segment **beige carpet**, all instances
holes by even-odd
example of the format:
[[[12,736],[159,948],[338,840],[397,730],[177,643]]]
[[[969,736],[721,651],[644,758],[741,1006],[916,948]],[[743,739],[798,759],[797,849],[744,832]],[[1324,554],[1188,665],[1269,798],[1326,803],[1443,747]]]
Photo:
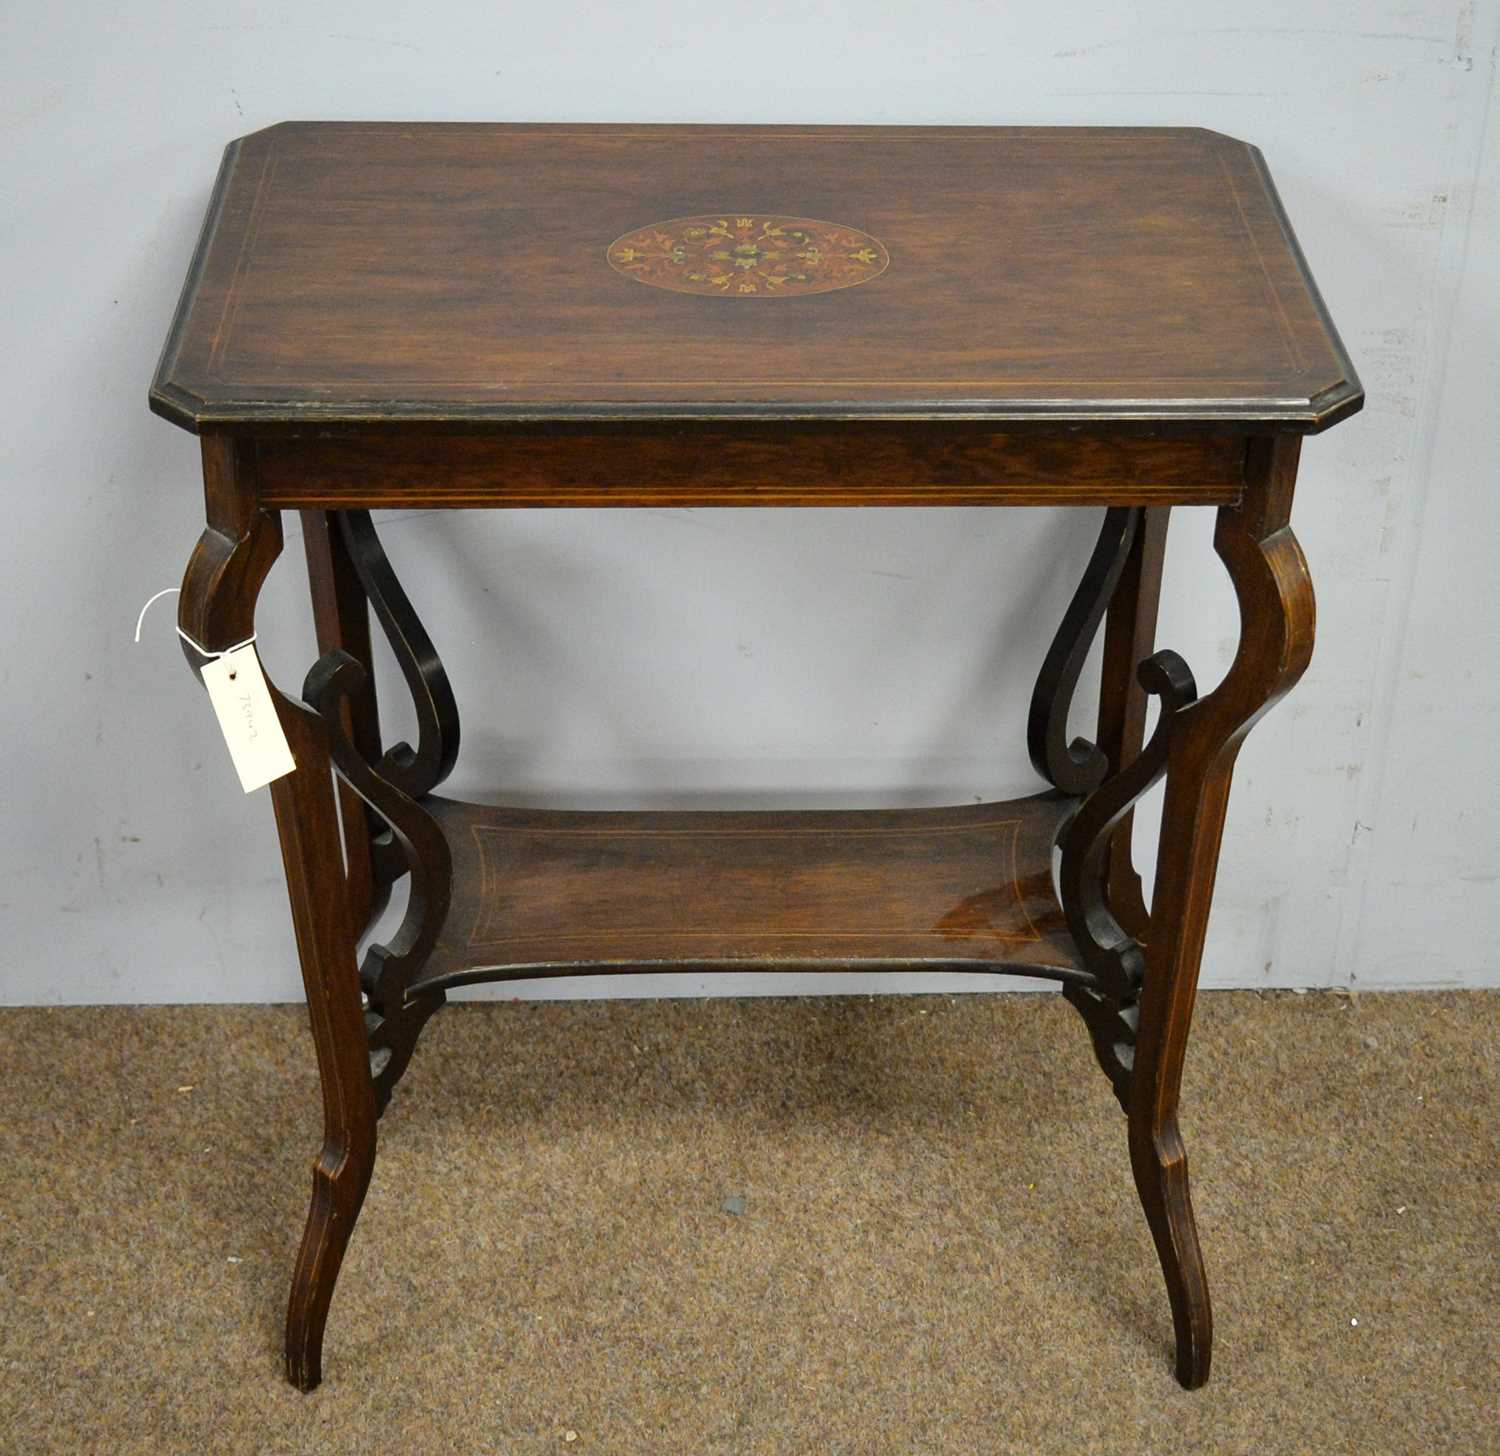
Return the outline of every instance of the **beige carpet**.
[[[519,1452],[1409,1453],[1500,1452],[1500,995],[1302,996],[1237,993],[1202,997],[1186,1082],[1184,1121],[1216,1309],[1218,1344],[1209,1388],[1187,1395],[1170,1378],[1168,1305],[1129,1175],[1121,1120],[1072,1011],[1052,996],[454,1006],[438,1015],[382,1127],[381,1159],[330,1317],[323,1388],[305,1398],[282,1384],[277,1343],[320,1125],[311,1047],[300,1007],[0,1011],[0,1446],[6,1453]]]

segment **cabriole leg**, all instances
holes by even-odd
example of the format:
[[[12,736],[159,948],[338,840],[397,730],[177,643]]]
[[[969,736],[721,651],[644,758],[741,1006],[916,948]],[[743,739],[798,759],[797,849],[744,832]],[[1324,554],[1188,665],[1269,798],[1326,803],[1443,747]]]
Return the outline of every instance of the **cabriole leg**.
[[[1306,562],[1288,524],[1300,442],[1289,436],[1251,442],[1243,502],[1219,512],[1214,544],[1232,579],[1242,620],[1238,652],[1226,676],[1212,694],[1181,709],[1171,736],[1158,857],[1139,1006],[1139,1026],[1127,1101],[1130,1152],[1136,1183],[1164,1272],[1175,1325],[1177,1379],[1187,1388],[1197,1388],[1209,1377],[1212,1334],[1211,1304],[1189,1194],[1187,1160],[1177,1122],[1180,1084],[1235,757],[1248,730],[1301,676],[1312,654],[1315,604]]]
[[[1299,450],[1296,437],[1250,441],[1242,503],[1219,512],[1214,547],[1232,578],[1242,630],[1236,658],[1218,688],[1201,700],[1186,662],[1170,651],[1152,651],[1166,527],[1165,511],[1109,512],[1098,547],[1039,679],[1030,728],[1033,759],[1059,789],[1081,796],[1077,811],[1059,835],[1058,893],[1089,984],[1069,983],[1063,991],[1088,1023],[1097,1056],[1126,1112],[1133,1173],[1167,1284],[1176,1335],[1178,1380],[1190,1389],[1204,1384],[1210,1368],[1212,1321],[1207,1285],[1189,1194],[1186,1158],[1177,1122],[1180,1082],[1235,756],[1250,727],[1302,675],[1313,648],[1314,606],[1308,569],[1288,523]],[[1090,638],[1109,603],[1098,745],[1066,738],[1066,708]],[[1129,834],[1133,806],[1164,775],[1166,784],[1156,876],[1149,915],[1130,859]],[[1150,741],[1141,745],[1148,695],[1160,698],[1160,713]]]
[[[324,1102],[324,1142],[313,1170],[313,1193],[287,1311],[286,1368],[290,1382],[307,1391],[320,1382],[322,1337],[338,1271],[369,1182],[374,1159],[376,1115],[355,953],[355,929],[340,840],[327,733],[320,717],[270,686],[297,767],[271,786]],[[257,509],[254,445],[209,435],[203,442],[207,526],[189,563],[179,603],[179,626],[209,653],[221,652],[252,637],[255,605],[262,584],[283,543],[278,515]],[[204,662],[193,648],[184,647],[195,670]]]

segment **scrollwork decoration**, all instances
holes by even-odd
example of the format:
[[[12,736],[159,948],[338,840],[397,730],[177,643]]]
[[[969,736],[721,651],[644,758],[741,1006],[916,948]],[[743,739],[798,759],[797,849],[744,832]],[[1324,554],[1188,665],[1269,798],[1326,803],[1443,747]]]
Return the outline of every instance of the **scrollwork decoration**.
[[[1136,677],[1146,692],[1160,700],[1160,715],[1150,739],[1135,760],[1086,799],[1060,835],[1059,896],[1080,958],[1095,981],[1096,987],[1065,986],[1065,992],[1088,1024],[1099,1060],[1123,1104],[1128,1089],[1138,1017],[1136,1003],[1145,969],[1143,945],[1124,930],[1110,909],[1105,855],[1113,829],[1166,771],[1171,742],[1183,711],[1198,700],[1195,680],[1185,661],[1177,653],[1163,649],[1141,663]]]
[[[460,732],[456,701],[443,664],[389,562],[368,511],[340,511],[339,524],[350,559],[361,584],[392,649],[413,699],[418,722],[417,747],[401,742],[386,750],[374,773],[413,800],[431,792],[452,771],[459,750]]]
[[[1140,524],[1141,510],[1131,507],[1108,508],[1095,549],[1044,660],[1032,695],[1027,730],[1028,752],[1034,767],[1059,791],[1073,795],[1088,794],[1104,781],[1110,766],[1107,756],[1092,742],[1081,737],[1067,742],[1067,718],[1084,662],[1122,574]]]
[[[360,967],[360,980],[368,1003],[366,1019],[372,1077],[378,1108],[383,1111],[395,1084],[405,1070],[423,1023],[446,1000],[441,990],[409,997],[407,991],[431,952],[446,917],[451,897],[451,855],[442,830],[414,798],[382,773],[389,754],[373,769],[361,756],[344,730],[341,702],[361,687],[366,670],[349,654],[336,649],[322,656],[305,679],[303,697],[325,724],[330,756],[341,778],[381,817],[411,876],[408,901],[401,925],[388,943],[367,946]]]

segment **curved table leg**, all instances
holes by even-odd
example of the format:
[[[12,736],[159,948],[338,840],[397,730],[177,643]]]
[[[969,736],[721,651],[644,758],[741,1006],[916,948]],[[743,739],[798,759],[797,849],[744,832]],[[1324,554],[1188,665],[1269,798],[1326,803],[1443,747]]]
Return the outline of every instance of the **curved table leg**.
[[[305,1391],[320,1383],[322,1337],[335,1280],[370,1178],[375,1152],[376,1107],[355,954],[356,938],[349,885],[345,875],[327,726],[316,714],[270,687],[297,769],[271,786],[324,1101],[324,1142],[313,1168],[313,1193],[287,1311],[286,1367],[289,1380]],[[282,545],[279,517],[255,507],[254,449],[216,436],[203,440],[207,526],[188,565],[179,604],[179,626],[208,652],[219,653],[251,637],[258,592]],[[184,644],[191,665],[203,665],[196,651]]]
[[[1300,441],[1282,437],[1252,442],[1243,501],[1220,510],[1214,544],[1231,577],[1240,609],[1241,633],[1236,658],[1217,689],[1181,711],[1171,737],[1160,841],[1140,1000],[1139,1025],[1127,1105],[1132,1167],[1166,1280],[1176,1330],[1176,1378],[1190,1390],[1206,1382],[1210,1366],[1213,1317],[1189,1193],[1187,1161],[1177,1121],[1181,1076],[1214,883],[1234,760],[1248,730],[1300,677],[1312,655],[1315,603],[1306,562],[1288,524]]]

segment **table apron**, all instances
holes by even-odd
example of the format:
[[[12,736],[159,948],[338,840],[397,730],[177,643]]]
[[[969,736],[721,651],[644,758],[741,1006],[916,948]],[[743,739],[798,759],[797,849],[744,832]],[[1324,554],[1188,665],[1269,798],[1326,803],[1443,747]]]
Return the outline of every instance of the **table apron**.
[[[500,432],[457,434],[422,432],[260,436],[254,442],[259,503],[266,507],[325,508],[744,506],[1097,505],[1237,504],[1244,488],[1247,439],[1241,434],[1162,436],[1075,430],[1007,431],[967,422],[915,423],[873,421],[712,426],[519,426]]]

